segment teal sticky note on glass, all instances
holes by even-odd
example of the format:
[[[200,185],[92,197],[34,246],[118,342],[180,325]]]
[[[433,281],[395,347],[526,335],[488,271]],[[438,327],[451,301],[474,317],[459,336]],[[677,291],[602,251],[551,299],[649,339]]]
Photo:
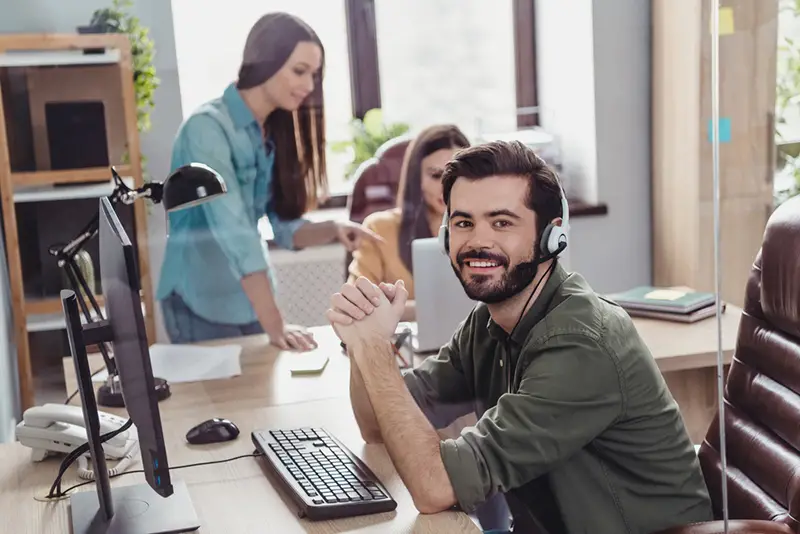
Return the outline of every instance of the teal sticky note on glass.
[[[720,117],[719,122],[718,131],[720,143],[727,143],[731,141],[731,119],[726,117]],[[708,125],[708,130],[707,135],[709,142],[713,142],[714,133],[713,130],[713,124],[712,120],[709,120]]]

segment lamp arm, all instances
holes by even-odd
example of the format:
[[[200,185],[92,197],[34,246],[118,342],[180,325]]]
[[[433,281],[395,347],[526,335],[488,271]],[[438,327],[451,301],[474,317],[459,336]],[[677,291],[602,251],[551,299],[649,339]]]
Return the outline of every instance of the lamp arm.
[[[155,204],[161,203],[163,195],[163,184],[159,182],[149,182],[140,188],[133,190],[126,187],[127,190],[122,192],[120,199],[124,204],[129,205],[133,204],[138,198],[148,198]]]

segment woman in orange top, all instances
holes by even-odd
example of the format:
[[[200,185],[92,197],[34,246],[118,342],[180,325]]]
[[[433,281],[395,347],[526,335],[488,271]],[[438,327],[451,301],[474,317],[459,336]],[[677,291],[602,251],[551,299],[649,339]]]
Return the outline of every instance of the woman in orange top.
[[[441,178],[444,166],[458,150],[469,147],[469,140],[455,125],[436,125],[427,128],[418,134],[406,150],[399,183],[397,208],[369,214],[362,223],[364,227],[383,237],[384,242],[362,240],[360,246],[353,254],[353,259],[349,267],[350,280],[362,275],[376,284],[382,282],[393,283],[402,278],[409,293],[409,298],[403,320],[414,320],[414,289],[412,275],[411,244],[414,239],[436,237],[446,207],[443,200]]]

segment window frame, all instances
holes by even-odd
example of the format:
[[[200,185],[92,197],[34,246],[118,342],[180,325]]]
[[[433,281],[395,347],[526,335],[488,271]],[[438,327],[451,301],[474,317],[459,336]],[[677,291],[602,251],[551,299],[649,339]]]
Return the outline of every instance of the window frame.
[[[344,0],[350,69],[352,111],[353,117],[361,119],[369,109],[381,107],[381,93],[375,8],[375,0]],[[535,0],[512,0],[514,35],[515,70],[516,88],[516,107],[521,111],[534,111],[538,105],[535,24]],[[539,125],[539,113],[519,113],[517,119],[518,127],[530,127]],[[329,197],[319,208],[340,208],[346,205],[348,195],[340,194]]]
[[[369,109],[381,106],[380,80],[375,10],[375,0],[345,0],[346,19],[349,49],[353,117],[362,118]],[[516,108],[535,108],[538,104],[535,26],[535,0],[512,0],[513,17],[516,90]],[[531,126],[538,125],[538,114],[518,115],[518,126]]]

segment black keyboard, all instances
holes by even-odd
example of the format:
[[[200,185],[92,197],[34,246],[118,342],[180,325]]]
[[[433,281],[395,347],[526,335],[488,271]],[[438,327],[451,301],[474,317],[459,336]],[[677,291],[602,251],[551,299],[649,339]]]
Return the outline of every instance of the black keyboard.
[[[396,509],[397,504],[380,481],[366,465],[334,437],[321,428],[303,428],[286,430],[273,429],[252,432],[252,439],[257,449],[263,453],[271,469],[278,477],[300,509],[299,517],[306,517],[311,520],[322,520],[386,512]]]

